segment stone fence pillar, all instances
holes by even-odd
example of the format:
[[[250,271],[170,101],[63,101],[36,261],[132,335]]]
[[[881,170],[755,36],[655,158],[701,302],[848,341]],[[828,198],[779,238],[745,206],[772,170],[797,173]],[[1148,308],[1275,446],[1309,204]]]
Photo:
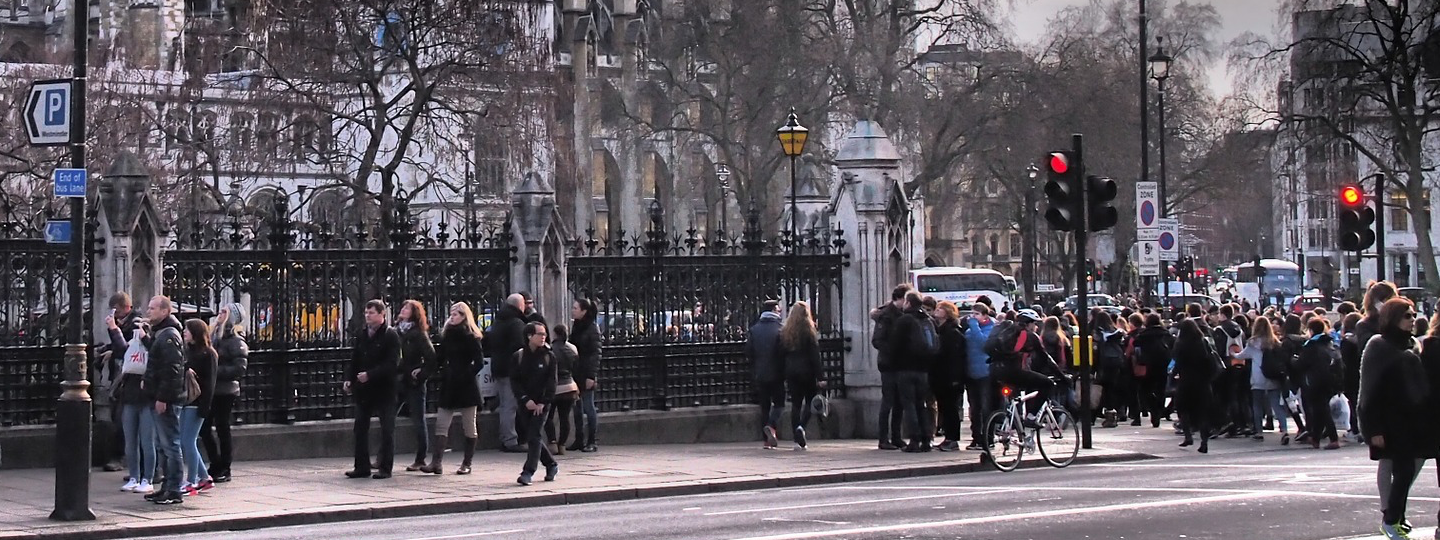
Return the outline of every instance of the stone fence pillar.
[[[162,273],[160,252],[162,240],[169,232],[158,217],[153,201],[149,194],[152,178],[134,154],[123,152],[100,180],[98,187],[98,227],[95,234],[103,242],[93,260],[92,274],[94,293],[91,299],[93,342],[99,344],[108,343],[104,320],[109,314],[109,297],[116,292],[129,292],[137,309],[143,309],[150,297],[161,292]]]

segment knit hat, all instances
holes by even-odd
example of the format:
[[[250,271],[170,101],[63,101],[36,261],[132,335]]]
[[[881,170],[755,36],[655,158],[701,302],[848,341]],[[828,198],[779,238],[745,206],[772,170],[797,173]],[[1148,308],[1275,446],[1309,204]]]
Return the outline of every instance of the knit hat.
[[[243,323],[245,319],[245,311],[243,306],[238,303],[232,303],[225,306],[225,309],[228,309],[230,314],[226,322],[226,325],[231,326],[239,325]]]

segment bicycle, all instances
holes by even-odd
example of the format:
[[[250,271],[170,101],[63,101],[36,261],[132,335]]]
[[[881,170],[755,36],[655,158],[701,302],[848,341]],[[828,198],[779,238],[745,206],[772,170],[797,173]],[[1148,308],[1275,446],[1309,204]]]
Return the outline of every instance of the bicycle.
[[[1002,396],[1008,400],[1005,409],[994,412],[987,416],[985,427],[984,454],[995,467],[1004,473],[1017,469],[1024,453],[1038,449],[1045,462],[1056,468],[1063,468],[1073,463],[1078,454],[1081,441],[1078,423],[1065,408],[1049,400],[1041,405],[1035,421],[1027,425],[1024,415],[1025,402],[1037,396],[1038,392],[1032,391],[1014,395],[1014,388],[1007,385],[1001,387]],[[1062,386],[1057,387],[1062,391],[1066,387]],[[1046,436],[1040,436],[1043,429]]]

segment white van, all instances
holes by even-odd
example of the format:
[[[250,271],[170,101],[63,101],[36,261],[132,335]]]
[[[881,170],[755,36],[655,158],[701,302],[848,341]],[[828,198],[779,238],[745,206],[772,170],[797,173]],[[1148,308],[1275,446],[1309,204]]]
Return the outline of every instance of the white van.
[[[995,270],[954,267],[935,267],[908,271],[909,282],[923,295],[934,297],[937,300],[948,300],[965,310],[982,296],[988,296],[993,306],[999,309],[1012,302],[1009,292],[1010,288],[1007,283],[1003,274]]]

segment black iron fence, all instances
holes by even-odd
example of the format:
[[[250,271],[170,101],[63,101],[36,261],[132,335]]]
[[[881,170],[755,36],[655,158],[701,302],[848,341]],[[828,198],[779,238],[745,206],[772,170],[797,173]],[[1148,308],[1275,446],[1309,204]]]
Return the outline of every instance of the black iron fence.
[[[455,228],[443,223],[434,231],[417,231],[403,199],[391,219],[382,224],[359,220],[348,225],[292,221],[285,196],[274,197],[275,208],[249,226],[237,216],[224,223],[191,225],[192,236],[164,254],[164,291],[184,310],[213,314],[227,303],[245,301],[249,307],[247,328],[252,351],[237,410],[238,420],[247,423],[283,423],[351,417],[351,400],[341,389],[355,334],[363,325],[363,305],[377,297],[392,305],[392,317],[403,300],[414,299],[426,306],[432,328],[440,328],[453,302],[467,302],[482,317],[501,303],[509,291],[512,256],[509,222],[487,226],[472,220]]]
[[[663,211],[653,204],[650,230],[630,237],[622,230],[607,239],[597,239],[593,230],[574,245],[567,264],[571,295],[595,299],[604,348],[597,405],[602,411],[614,411],[754,403],[751,364],[743,352],[749,327],[757,320],[764,300],[805,300],[812,306],[820,332],[825,376],[830,388],[843,395],[843,354],[847,345],[841,335],[841,270],[846,265],[845,242],[835,230],[804,230],[795,244],[788,232],[770,240],[762,239],[757,215],[752,209],[742,236],[702,238],[695,229],[674,233],[663,229]]]
[[[9,205],[5,204],[6,221],[0,223],[0,427],[52,423],[63,370],[63,347],[68,326],[68,298],[67,279],[68,245],[46,243],[41,230],[30,220],[17,220]]]

